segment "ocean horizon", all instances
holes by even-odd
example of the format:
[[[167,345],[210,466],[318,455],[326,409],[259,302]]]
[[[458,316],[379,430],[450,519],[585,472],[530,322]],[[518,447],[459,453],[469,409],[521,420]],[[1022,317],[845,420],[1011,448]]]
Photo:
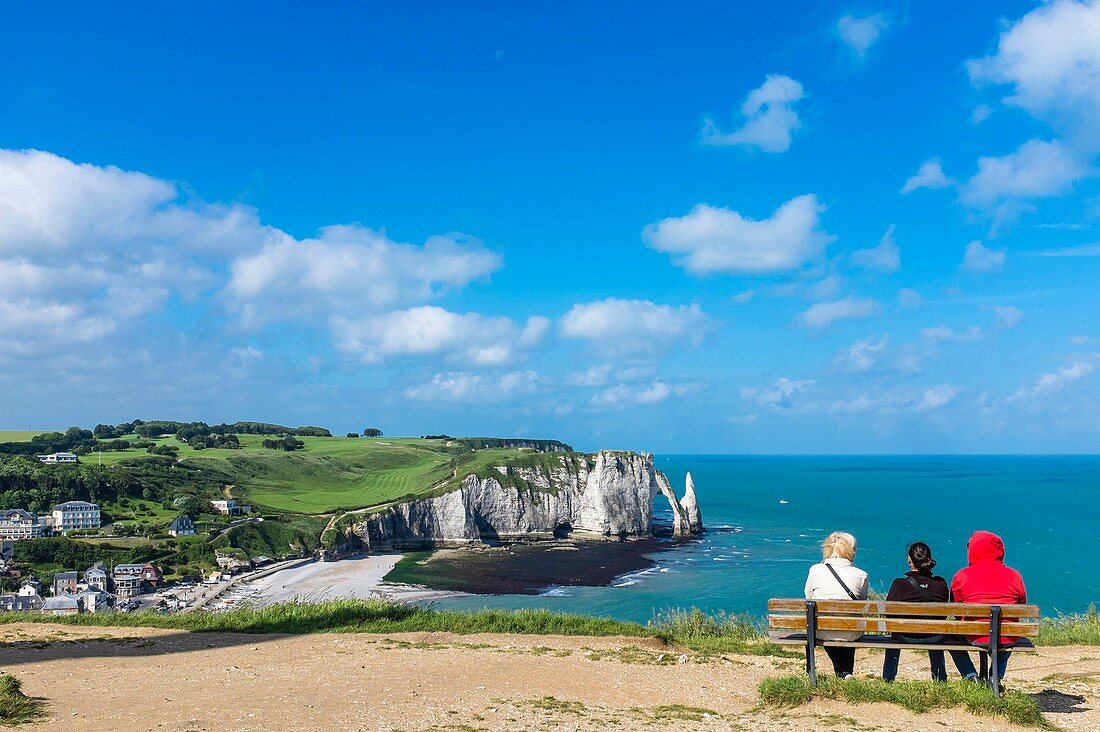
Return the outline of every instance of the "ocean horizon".
[[[1100,455],[782,455],[679,454],[655,456],[655,463],[680,495],[687,472],[693,475],[707,532],[703,536],[652,555],[655,566],[619,577],[606,587],[549,587],[540,595],[471,595],[436,601],[440,607],[456,609],[538,607],[645,622],[664,609],[698,607],[709,612],[765,614],[768,597],[801,597],[808,566],[820,559],[819,542],[832,530],[850,531],[858,538],[857,565],[868,571],[871,591],[885,593],[893,579],[906,571],[905,552],[910,541],[923,540],[931,545],[938,564],[935,572],[949,578],[966,563],[965,546],[972,531],[989,530],[1001,535],[1006,544],[1006,562],[1023,573],[1031,602],[1039,604],[1045,616],[1083,612],[1100,597],[1091,565],[1100,531],[1093,509],[1100,497]],[[671,520],[667,504],[658,497],[656,519]]]

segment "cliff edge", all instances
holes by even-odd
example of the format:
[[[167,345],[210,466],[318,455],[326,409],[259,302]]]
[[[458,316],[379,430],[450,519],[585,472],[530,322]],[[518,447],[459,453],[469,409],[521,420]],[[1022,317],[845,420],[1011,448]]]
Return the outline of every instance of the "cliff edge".
[[[494,540],[549,539],[571,535],[599,537],[646,536],[652,534],[654,505],[658,495],[663,495],[672,507],[674,536],[685,537],[703,532],[703,524],[689,475],[685,506],[676,496],[665,475],[654,467],[651,455],[606,451],[590,455],[561,455],[557,460],[531,466],[497,466],[478,474],[467,475],[456,490],[394,505],[367,516],[351,526],[351,532],[369,549],[399,549],[466,544]]]

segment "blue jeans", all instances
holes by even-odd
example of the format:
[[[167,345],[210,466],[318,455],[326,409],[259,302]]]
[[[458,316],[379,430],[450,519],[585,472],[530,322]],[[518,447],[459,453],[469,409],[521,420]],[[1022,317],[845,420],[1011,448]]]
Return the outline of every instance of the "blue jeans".
[[[946,681],[947,677],[945,655],[942,650],[928,650],[928,654],[932,679],[936,681]],[[901,649],[886,649],[882,674],[883,680],[892,681],[896,678],[900,659]]]
[[[951,656],[958,671],[963,677],[972,676],[977,676],[977,671],[968,652],[964,651],[950,651]],[[1002,680],[1004,679],[1010,654],[1008,651],[1003,650],[998,652],[997,676]],[[985,663],[988,667],[988,652],[981,651],[979,655],[986,658]]]

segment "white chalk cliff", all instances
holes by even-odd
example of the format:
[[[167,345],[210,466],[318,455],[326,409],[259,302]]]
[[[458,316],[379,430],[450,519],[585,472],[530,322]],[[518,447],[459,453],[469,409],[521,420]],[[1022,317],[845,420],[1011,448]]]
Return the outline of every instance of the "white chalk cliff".
[[[674,536],[686,537],[704,530],[693,486],[689,476],[684,504],[677,498],[664,475],[654,467],[651,455],[604,451],[580,460],[564,454],[554,467],[501,467],[491,470],[487,476],[467,475],[458,489],[435,496],[398,504],[371,515],[351,528],[368,549],[455,545],[492,540],[547,539],[565,535],[644,536],[652,533],[654,503],[658,494],[666,496],[672,507]]]

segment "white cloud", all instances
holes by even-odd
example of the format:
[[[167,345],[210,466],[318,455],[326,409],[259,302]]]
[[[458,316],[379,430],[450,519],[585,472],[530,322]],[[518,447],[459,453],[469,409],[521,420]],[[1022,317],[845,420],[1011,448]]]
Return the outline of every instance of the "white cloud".
[[[828,328],[837,321],[866,318],[879,312],[881,308],[878,302],[873,299],[849,297],[834,301],[814,304],[800,315],[800,321],[804,326],[816,329]]]
[[[851,391],[830,386],[814,380],[797,380],[778,379],[771,387],[762,389],[742,388],[740,392],[742,398],[774,413],[801,415],[813,414],[836,415],[871,414],[884,416],[927,413],[939,410],[952,403],[961,391],[957,386],[946,384],[914,388],[893,387]]]
[[[686,393],[688,387],[677,385],[671,385],[663,381],[655,380],[647,384],[619,384],[604,390],[592,397],[588,404],[592,407],[597,407],[603,409],[619,409],[635,406],[643,406],[662,403],[672,396]]]
[[[1008,401],[1015,401],[1049,395],[1061,391],[1067,386],[1088,376],[1096,370],[1096,364],[1090,361],[1076,360],[1052,372],[1043,374],[1030,386],[1022,387],[1010,397]]]
[[[886,13],[878,13],[865,17],[857,18],[849,14],[842,16],[836,24],[836,31],[843,42],[862,60],[868,50],[888,27],[889,23]]]
[[[769,152],[783,152],[790,147],[792,133],[800,127],[800,121],[792,105],[805,96],[803,88],[798,82],[784,75],[773,74],[767,76],[763,85],[751,91],[741,106],[741,113],[745,120],[742,126],[733,132],[723,132],[711,118],[705,119],[701,135],[702,145],[724,146],[743,145],[749,147],[756,147]]]
[[[996,250],[986,247],[979,241],[971,241],[966,247],[961,265],[962,270],[973,273],[987,273],[999,271],[1003,267],[1007,257],[1003,250]]]
[[[758,388],[742,387],[739,392],[742,399],[754,402],[760,406],[779,410],[792,408],[797,401],[797,397],[811,389],[817,382],[813,380],[793,380],[782,376],[769,387],[765,388]]]
[[[894,239],[895,226],[891,225],[882,237],[878,245],[873,248],[858,250],[852,253],[851,258],[853,264],[859,267],[889,273],[897,272],[900,268],[900,251]]]
[[[962,200],[967,204],[978,207],[987,207],[1006,199],[1022,199],[1058,196],[1071,192],[1074,183],[1089,173],[1087,163],[1061,141],[1032,139],[1022,144],[1015,152],[999,157],[979,157],[978,171],[962,188]]]
[[[889,335],[883,335],[877,339],[870,337],[855,342],[837,356],[836,361],[839,367],[845,370],[856,372],[866,372],[873,369],[884,355],[889,344]]]
[[[1075,335],[1070,337],[1068,341],[1071,345],[1082,346],[1100,344],[1100,339],[1093,338],[1085,335]]]
[[[951,185],[955,182],[945,174],[938,159],[931,159],[924,162],[913,176],[907,179],[901,190],[901,194],[908,194],[921,188],[934,189],[940,189]]]
[[[332,331],[338,349],[359,358],[365,363],[379,363],[393,358],[442,356],[450,360],[485,367],[503,366],[521,359],[523,347],[534,345],[547,328],[545,318],[532,318],[522,328],[507,317],[488,317],[475,313],[457,314],[435,306],[421,306],[414,308],[354,319],[338,316],[332,320]]]
[[[481,242],[457,233],[431,237],[421,246],[398,243],[378,232],[351,224],[323,228],[318,238],[299,241],[283,236],[254,254],[236,259],[224,295],[246,326],[256,326],[273,319],[323,316],[334,311],[343,313],[423,302],[489,276],[503,264],[499,255],[485,248]]]
[[[898,293],[898,302],[901,307],[912,310],[920,308],[923,304],[924,300],[920,293],[916,290],[911,288],[902,288]]]
[[[1013,306],[1006,306],[994,305],[987,308],[993,312],[996,327],[1001,330],[1006,330],[1014,328],[1020,324],[1024,317],[1024,312],[1020,308]]]
[[[687,216],[667,218],[647,226],[643,231],[643,239],[652,249],[672,254],[674,263],[697,275],[724,273],[761,274],[793,270],[819,257],[827,244],[836,238],[819,229],[819,216],[826,209],[814,195],[808,194],[791,199],[777,208],[770,218],[759,220],[750,219],[733,210],[698,204]]]
[[[426,383],[405,388],[404,395],[411,400],[433,403],[440,402],[463,403],[497,403],[537,394],[541,387],[541,380],[536,372],[527,370],[490,375],[465,372],[449,372],[436,374],[431,380]]]
[[[989,57],[969,61],[967,65],[971,80],[975,85],[998,84],[1012,85],[1014,91],[1005,101],[1067,132],[1075,139],[1081,136],[1092,139],[1077,141],[1096,149],[1095,127],[1100,123],[1100,3],[1059,0],[1043,4],[1006,29],[1000,36],[997,52]]]
[[[563,337],[586,340],[598,352],[612,356],[630,356],[655,355],[681,342],[697,345],[701,340],[708,326],[708,319],[698,305],[682,306],[659,305],[650,301],[610,299],[574,305],[560,321],[560,331]]]
[[[921,337],[932,342],[958,342],[962,343],[973,342],[981,339],[983,334],[980,328],[976,326],[971,326],[965,330],[959,331],[944,325],[940,325],[923,329],[920,332]]]
[[[751,289],[749,290],[745,290],[730,297],[730,302],[737,304],[746,304],[752,301],[757,294],[756,290]]]
[[[993,108],[986,104],[979,104],[973,109],[971,116],[972,123],[976,125],[980,124],[990,117],[993,112]]]

